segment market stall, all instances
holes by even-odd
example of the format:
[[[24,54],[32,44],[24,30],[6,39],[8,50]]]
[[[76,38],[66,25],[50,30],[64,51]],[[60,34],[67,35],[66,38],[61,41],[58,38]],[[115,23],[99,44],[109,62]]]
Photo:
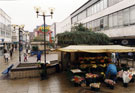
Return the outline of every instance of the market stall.
[[[75,61],[76,61],[74,65],[75,66],[70,66],[70,71],[71,78],[70,76],[71,81],[75,82],[75,86],[77,84],[81,85],[85,83],[86,85],[91,87],[92,90],[94,85],[98,89],[99,89],[101,82],[106,78],[105,75],[106,69],[108,64],[112,61],[111,58],[111,53],[122,53],[135,52],[135,48],[133,47],[129,47],[117,45],[71,45],[66,47],[57,49],[57,51],[67,52],[74,53],[77,55],[75,59]],[[106,80],[105,82],[110,83],[110,81],[113,86],[116,83],[110,80]],[[72,65],[72,63],[70,64]],[[81,76],[80,74],[81,72]]]

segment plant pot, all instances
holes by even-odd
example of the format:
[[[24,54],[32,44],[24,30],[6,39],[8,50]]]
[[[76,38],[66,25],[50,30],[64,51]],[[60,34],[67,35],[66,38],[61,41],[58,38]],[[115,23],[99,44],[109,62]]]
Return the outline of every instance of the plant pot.
[[[94,91],[99,91],[101,89],[99,88],[91,87],[91,90]]]
[[[126,89],[128,87],[128,83],[123,83],[123,85]]]
[[[114,89],[114,86],[112,85],[110,85],[110,89]]]
[[[74,83],[74,86],[77,87],[80,85],[78,83]]]

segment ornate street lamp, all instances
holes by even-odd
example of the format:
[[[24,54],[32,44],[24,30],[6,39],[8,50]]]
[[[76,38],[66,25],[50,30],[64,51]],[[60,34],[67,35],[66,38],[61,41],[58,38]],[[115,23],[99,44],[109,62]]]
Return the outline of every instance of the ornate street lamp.
[[[14,32],[17,28],[19,32],[18,34],[19,38],[19,61],[21,64],[21,52],[23,47],[22,46],[22,37],[24,26],[25,25],[17,25],[13,24],[12,27],[14,28]]]
[[[45,30],[46,22],[45,18],[47,17],[51,17],[52,19],[53,15],[53,11],[54,9],[53,8],[49,8],[50,12],[50,15],[46,15],[45,10],[44,12],[43,10],[41,15],[39,14],[40,10],[40,7],[34,7],[36,11],[37,14],[37,19],[38,17],[38,16],[42,16],[43,17],[44,25],[44,57],[45,69],[45,73],[47,76],[46,65],[46,34]]]

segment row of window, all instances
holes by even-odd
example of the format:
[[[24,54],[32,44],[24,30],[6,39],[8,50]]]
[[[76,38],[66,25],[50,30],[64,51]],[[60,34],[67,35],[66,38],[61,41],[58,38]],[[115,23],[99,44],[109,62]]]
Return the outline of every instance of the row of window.
[[[2,23],[0,23],[0,35],[3,36],[10,37],[11,35],[11,27],[8,25],[6,25]]]
[[[96,31],[105,30],[118,27],[133,25],[135,24],[135,6],[131,6],[133,7],[127,8],[125,9],[111,14],[97,19],[89,22],[84,25],[88,28],[90,28],[93,30],[91,31]]]
[[[101,11],[106,8],[115,4],[123,0],[100,0],[100,1],[91,6],[82,12],[77,15],[71,19],[72,23],[76,23],[76,22],[81,20],[96,13]]]

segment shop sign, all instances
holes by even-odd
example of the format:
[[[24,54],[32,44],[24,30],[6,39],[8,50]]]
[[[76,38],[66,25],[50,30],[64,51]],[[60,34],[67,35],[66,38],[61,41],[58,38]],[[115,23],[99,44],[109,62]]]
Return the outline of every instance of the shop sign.
[[[124,45],[127,45],[129,43],[128,40],[123,40],[120,42]]]

